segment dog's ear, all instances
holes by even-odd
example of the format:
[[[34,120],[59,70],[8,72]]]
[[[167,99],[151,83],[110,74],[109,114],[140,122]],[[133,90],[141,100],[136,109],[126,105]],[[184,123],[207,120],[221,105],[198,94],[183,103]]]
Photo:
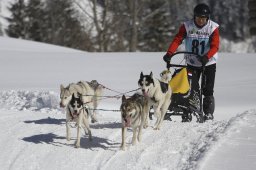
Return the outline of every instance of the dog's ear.
[[[126,98],[124,94],[122,97],[122,102],[126,101]]]
[[[61,91],[65,88],[61,83],[60,87]]]
[[[143,72],[141,72],[140,77],[141,78],[143,78]]]
[[[73,92],[72,94],[72,98],[75,98],[75,94]]]
[[[77,96],[82,102],[83,98],[82,99],[83,95],[80,93],[78,92],[77,91]]]
[[[150,77],[153,78],[153,74],[151,70],[150,75]]]
[[[82,94],[78,92],[77,93],[77,97],[81,98]]]

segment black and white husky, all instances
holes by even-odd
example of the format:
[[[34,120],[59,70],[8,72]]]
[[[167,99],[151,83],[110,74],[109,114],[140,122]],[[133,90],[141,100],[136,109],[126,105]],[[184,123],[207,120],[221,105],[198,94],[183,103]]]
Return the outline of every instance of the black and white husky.
[[[126,142],[125,142],[127,127],[131,127],[133,131],[132,144],[133,145],[135,145],[138,138],[139,143],[141,140],[141,135],[143,126],[148,113],[146,109],[148,108],[148,101],[143,95],[135,93],[134,95],[129,98],[127,98],[123,95],[122,99],[122,103],[120,107],[121,112],[122,128],[122,140],[121,149],[124,150],[125,150],[126,146]],[[137,134],[138,132],[138,136]]]
[[[157,120],[156,120],[154,128],[155,130],[159,130],[164,118],[164,117],[171,102],[171,97],[172,91],[168,84],[157,79],[153,78],[153,74],[151,71],[150,75],[145,75],[141,72],[139,81],[138,82],[139,87],[141,88],[142,92],[144,95],[148,100],[149,104],[147,109],[147,113],[149,113],[150,107],[153,106],[154,112],[154,116],[156,116]],[[145,122],[145,126],[148,126],[148,117]]]
[[[99,84],[96,80],[93,80],[90,82],[81,81],[77,83],[72,83],[65,87],[62,85],[60,85],[60,107],[61,107],[65,108],[69,103],[71,101],[72,95],[73,94],[76,96],[74,97],[78,97],[78,93],[82,95],[82,101],[88,106],[90,114],[91,120],[93,122],[97,122],[97,108],[99,103],[99,99],[102,95],[103,91],[103,86]]]
[[[78,94],[78,98],[77,96],[76,98],[74,94],[72,94],[71,100],[67,106],[66,117],[66,138],[69,142],[70,138],[70,134],[71,122],[75,122],[77,127],[77,140],[75,144],[75,145],[78,149],[80,146],[80,138],[81,130],[82,128],[86,131],[84,132],[89,135],[89,140],[93,140],[92,139],[91,131],[89,125],[88,116],[89,116],[87,108],[85,108],[81,97],[82,97],[81,94]]]

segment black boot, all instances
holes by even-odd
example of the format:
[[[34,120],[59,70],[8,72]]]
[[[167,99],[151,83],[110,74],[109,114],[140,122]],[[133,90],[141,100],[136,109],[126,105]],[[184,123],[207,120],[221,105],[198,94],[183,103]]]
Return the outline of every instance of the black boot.
[[[182,122],[191,122],[192,120],[192,114],[187,112],[186,110],[185,112],[183,112],[182,118]]]
[[[165,120],[173,121],[172,120],[170,116],[170,114],[166,113],[164,117],[164,121]]]
[[[205,116],[205,120],[212,120],[214,119],[213,115],[215,108],[215,101],[214,96],[205,96],[203,100],[203,109]]]
[[[153,117],[152,117],[154,114],[154,110],[152,110],[153,108],[153,106],[151,106],[149,112],[149,119],[152,120],[153,120]]]

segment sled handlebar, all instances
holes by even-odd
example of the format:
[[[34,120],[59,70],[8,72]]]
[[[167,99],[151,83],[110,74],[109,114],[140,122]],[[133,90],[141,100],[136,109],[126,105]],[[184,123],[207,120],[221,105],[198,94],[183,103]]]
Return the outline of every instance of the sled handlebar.
[[[175,64],[171,64],[167,63],[167,68],[169,69],[171,67],[185,67],[183,68],[187,67],[187,65],[183,65]]]
[[[172,57],[178,54],[193,54],[199,56],[199,55],[193,52],[183,51],[179,51],[174,53],[170,56]]]
[[[191,52],[184,51],[181,51],[173,53],[170,57],[172,57],[178,54],[192,54],[197,56],[197,58],[201,58],[201,56],[195,53]],[[172,64],[169,62],[167,62],[167,69],[169,69],[171,67],[187,67],[187,65]]]

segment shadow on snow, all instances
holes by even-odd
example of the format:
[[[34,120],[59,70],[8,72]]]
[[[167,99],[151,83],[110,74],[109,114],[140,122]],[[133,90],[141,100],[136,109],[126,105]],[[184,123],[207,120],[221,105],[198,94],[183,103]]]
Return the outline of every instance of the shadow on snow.
[[[66,120],[67,119],[57,119],[49,117],[48,118],[37,120],[30,120],[24,121],[24,123],[28,123],[41,124],[54,124],[58,125],[65,124]]]
[[[90,124],[90,128],[95,129],[102,129],[106,128],[111,129],[121,129],[122,125],[121,123],[111,122],[105,123],[99,122],[101,123],[94,124]]]
[[[47,134],[34,135],[29,137],[26,137],[21,140],[23,140],[27,142],[31,142],[37,144],[45,143],[49,144],[53,144],[55,139],[65,139],[65,137],[61,137],[55,134],[51,133],[47,133]]]
[[[28,142],[30,142],[36,144],[42,144],[47,143],[45,144],[50,144],[58,146],[63,145],[70,146],[74,146],[75,141],[76,141],[76,138],[71,138],[71,142],[72,140],[74,143],[70,145],[70,141],[66,141],[66,138],[66,137],[59,136],[55,134],[51,133],[46,133],[48,134],[44,134],[34,135],[29,137],[25,137],[21,140]],[[88,149],[100,148],[106,150],[104,149],[117,148],[120,144],[121,143],[116,143],[111,141],[107,139],[94,136],[92,136],[92,141],[89,141],[88,136],[84,137],[81,137],[81,148]],[[63,140],[60,142],[55,140],[60,140],[58,139]],[[63,141],[64,139],[65,141]]]

